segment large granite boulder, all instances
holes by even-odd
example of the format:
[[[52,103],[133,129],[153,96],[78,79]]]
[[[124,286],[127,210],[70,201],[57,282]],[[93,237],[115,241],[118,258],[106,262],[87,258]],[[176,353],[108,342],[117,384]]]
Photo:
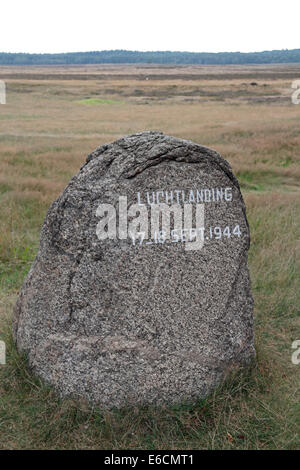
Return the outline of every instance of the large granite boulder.
[[[54,387],[63,396],[81,396],[108,409],[133,404],[171,404],[182,401],[193,401],[212,392],[231,367],[248,365],[255,356],[253,341],[253,306],[247,262],[249,243],[249,230],[243,200],[238,183],[228,163],[215,151],[191,142],[151,131],[128,136],[98,148],[88,156],[85,164],[50,208],[43,224],[39,251],[22,289],[14,313],[14,336],[19,350],[27,352],[30,365],[35,373]],[[170,228],[169,234],[159,228],[167,228],[168,208]]]

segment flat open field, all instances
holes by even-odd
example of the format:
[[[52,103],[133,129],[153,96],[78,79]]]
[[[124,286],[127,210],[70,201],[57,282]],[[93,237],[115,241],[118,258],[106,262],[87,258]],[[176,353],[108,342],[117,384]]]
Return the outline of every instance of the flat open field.
[[[0,67],[0,80],[6,81],[7,103],[0,107],[0,337],[7,345],[7,365],[0,365],[0,449],[97,449],[300,449],[300,366],[292,363],[292,342],[300,338],[300,105],[291,104],[292,81],[300,78],[300,64],[269,66],[123,66],[111,65],[56,67]],[[247,208],[252,238],[249,260],[255,304],[255,330],[258,364],[250,371],[231,377],[214,395],[191,406],[157,409],[145,408],[106,413],[71,400],[60,401],[52,391],[31,375],[25,360],[16,353],[9,333],[12,310],[18,293],[37,251],[41,226],[48,207],[60,193],[94,148],[128,134],[144,130],[160,130],[167,134],[189,139],[217,150],[229,161],[240,182]]]

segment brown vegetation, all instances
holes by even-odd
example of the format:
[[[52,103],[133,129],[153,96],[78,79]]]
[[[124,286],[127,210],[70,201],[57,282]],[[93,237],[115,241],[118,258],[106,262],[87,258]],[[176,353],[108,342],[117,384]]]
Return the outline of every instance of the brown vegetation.
[[[278,66],[224,67],[202,67],[112,66],[0,68],[0,80],[5,78],[7,87],[7,105],[0,105],[0,282],[0,338],[6,340],[8,348],[8,364],[0,368],[0,448],[159,448],[239,448],[243,449],[300,448],[299,367],[291,363],[291,342],[300,338],[299,311],[300,252],[299,245],[300,213],[300,107],[291,103],[291,81],[300,77],[300,66]],[[125,410],[120,413],[101,414],[99,410],[90,410],[84,405],[57,399],[54,394],[32,377],[24,362],[16,353],[7,333],[14,301],[37,250],[41,225],[48,207],[83,163],[86,156],[97,146],[127,134],[150,129],[160,130],[168,134],[192,140],[216,149],[229,161],[238,177],[247,205],[252,237],[250,265],[255,303],[255,326],[258,366],[248,375],[234,378],[211,398],[192,407],[157,410]]]

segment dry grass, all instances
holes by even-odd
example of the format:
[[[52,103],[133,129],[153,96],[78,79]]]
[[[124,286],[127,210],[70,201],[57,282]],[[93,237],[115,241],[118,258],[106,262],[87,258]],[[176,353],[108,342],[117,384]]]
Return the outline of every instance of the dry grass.
[[[290,103],[291,80],[299,78],[299,66],[245,67],[135,67],[94,67],[48,68],[1,68],[0,76],[13,76],[7,80],[7,105],[0,105],[0,156],[1,162],[0,185],[0,338],[7,342],[8,364],[0,368],[0,448],[19,449],[30,448],[189,449],[296,449],[300,448],[299,366],[291,364],[291,342],[299,338],[300,296],[300,210],[300,136],[299,131],[300,107]],[[40,228],[48,206],[60,193],[72,175],[78,171],[88,153],[97,146],[127,134],[147,129],[156,129],[215,148],[230,162],[240,181],[247,205],[252,237],[250,265],[255,304],[255,328],[258,366],[245,374],[235,373],[214,395],[194,405],[159,409],[143,408],[108,413],[68,400],[62,401],[28,372],[25,360],[17,354],[10,336],[10,318],[17,294],[38,248]],[[23,73],[35,75],[30,81]],[[254,75],[257,85],[251,85]]]

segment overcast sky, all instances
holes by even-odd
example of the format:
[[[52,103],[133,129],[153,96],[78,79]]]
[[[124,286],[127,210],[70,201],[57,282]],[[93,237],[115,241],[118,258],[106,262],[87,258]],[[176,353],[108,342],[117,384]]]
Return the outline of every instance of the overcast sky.
[[[300,48],[300,0],[184,0],[96,0],[3,0],[0,5],[0,52],[59,52],[121,49],[147,51],[160,50],[208,52],[233,51],[253,51]]]

